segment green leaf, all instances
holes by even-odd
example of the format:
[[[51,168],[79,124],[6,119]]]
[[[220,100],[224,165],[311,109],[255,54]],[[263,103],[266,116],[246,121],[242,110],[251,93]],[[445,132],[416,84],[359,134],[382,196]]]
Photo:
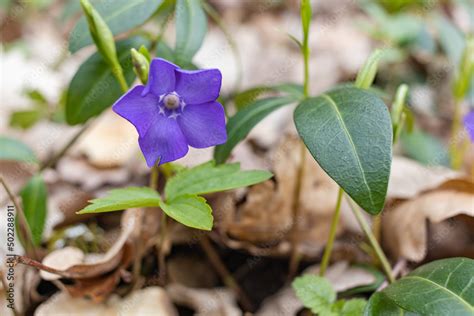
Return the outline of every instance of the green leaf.
[[[0,136],[0,160],[10,160],[26,162],[32,163],[36,163],[37,159],[34,153],[28,146],[21,142],[11,138]]]
[[[156,207],[160,205],[161,199],[159,194],[153,189],[146,187],[130,187],[124,188],[110,190],[106,196],[101,198],[90,200],[90,205],[76,213],[78,214],[97,213],[124,210],[129,208],[148,207]]]
[[[176,5],[176,44],[175,48],[176,56],[176,60],[178,64],[185,62],[191,62],[193,57],[201,46],[207,31],[207,19],[202,6],[201,0],[177,0]]]
[[[374,283],[359,286],[351,288],[338,294],[342,297],[352,296],[357,294],[370,292],[371,293],[377,290],[382,284],[385,280],[385,276],[382,272],[375,268],[369,265],[356,265],[357,268],[363,269],[367,272],[371,274],[375,279]]]
[[[20,192],[24,214],[29,227],[31,231],[34,245],[37,246],[41,244],[43,231],[44,229],[47,211],[47,191],[46,186],[41,176],[42,175],[34,175]]]
[[[228,138],[226,143],[215,147],[214,158],[218,163],[223,163],[229,156],[233,148],[242,140],[246,137],[253,127],[259,123],[264,118],[272,112],[281,107],[289,104],[295,100],[291,97],[270,97],[272,98],[267,98],[256,101],[250,104],[229,119],[227,125],[227,132]]]
[[[327,279],[314,275],[308,275],[310,274],[298,277],[292,282],[292,286],[297,296],[302,302],[304,306],[316,314],[329,314],[336,297],[336,293]]]
[[[42,110],[34,109],[33,110],[17,111],[12,113],[10,117],[10,123],[9,121],[10,126],[19,128],[23,129],[27,129],[31,127],[39,121],[43,116]]]
[[[355,86],[360,88],[367,89],[371,86],[375,78],[377,72],[378,64],[384,53],[384,50],[378,49],[371,54],[359,72],[356,79]]]
[[[465,39],[461,30],[460,30],[451,22],[445,17],[439,14],[436,19],[436,25],[438,29],[439,42],[442,48],[453,65],[459,65],[465,45]]]
[[[69,86],[66,102],[66,119],[68,124],[73,125],[84,123],[89,119],[99,114],[114,103],[123,93],[119,84],[116,80],[108,63],[103,59],[99,53],[95,53],[84,62],[74,76]],[[123,69],[126,80],[128,84],[132,83],[135,77],[130,57],[130,48],[137,47],[145,43],[141,37],[135,37],[117,43],[117,52],[119,60]]]
[[[389,286],[382,291],[390,300],[403,309],[424,315],[440,316],[443,315],[474,315],[474,260],[467,258],[451,258],[431,262],[416,269],[404,277]]]
[[[296,108],[294,115],[295,124],[299,134],[315,159],[328,174],[332,178],[366,211],[372,214],[380,213],[384,205],[390,171],[392,155],[392,129],[389,112],[382,100],[373,94],[365,90],[354,88],[341,88],[304,101]]]
[[[450,160],[448,151],[441,141],[429,134],[415,128],[411,133],[403,132],[400,137],[402,148],[406,155],[426,165],[437,165],[450,166]]]
[[[297,100],[302,99],[304,94],[303,91],[303,86],[299,84],[289,83],[284,83],[271,86],[259,86],[240,92],[234,96],[234,102],[237,109],[240,110],[244,108],[248,105],[254,102],[263,94],[270,92],[280,92],[288,94],[292,96]]]
[[[168,202],[160,201],[160,206],[165,213],[172,218],[182,224],[189,227],[204,230],[211,230],[213,223],[212,209],[206,202],[204,198],[192,195],[182,195]]]
[[[104,0],[98,0],[92,2],[96,10],[100,15],[108,26],[114,35],[122,33],[138,26],[142,24],[150,18],[158,8],[162,2],[161,0],[116,0],[112,1]],[[73,53],[84,47],[93,43],[92,39],[90,35],[85,17],[81,17],[71,33],[69,39],[69,50]]]
[[[414,316],[420,314],[409,312],[404,310],[398,306],[392,301],[382,292],[377,292],[372,295],[367,304],[364,311],[364,316],[377,316],[381,315],[388,316]]]
[[[363,314],[367,301],[363,299],[351,299],[349,300],[340,300],[342,303],[342,308],[337,311],[338,315],[345,316],[358,316]]]
[[[228,190],[251,185],[264,181],[272,177],[270,172],[257,170],[247,171],[241,171],[239,163],[231,164],[217,165],[212,161],[192,168],[184,170],[180,172],[166,183],[165,190],[166,200],[172,200],[181,195],[198,195]]]

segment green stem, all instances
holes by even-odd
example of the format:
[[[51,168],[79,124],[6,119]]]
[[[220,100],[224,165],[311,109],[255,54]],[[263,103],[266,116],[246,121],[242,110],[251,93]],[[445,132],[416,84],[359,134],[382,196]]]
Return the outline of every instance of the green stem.
[[[451,131],[450,152],[451,160],[451,164],[452,168],[456,170],[460,168],[462,157],[459,150],[459,145],[458,136],[461,124],[461,108],[460,104],[461,104],[460,100],[455,99],[454,104],[454,111],[452,124]]]
[[[342,201],[343,194],[344,192],[342,188],[339,188],[337,200],[334,214],[332,220],[330,228],[329,237],[324,251],[320,268],[319,272],[320,276],[324,276],[329,263],[336,235],[338,222],[339,222],[341,205]]]
[[[42,171],[48,168],[52,167],[56,166],[55,165],[67,152],[77,141],[81,136],[89,127],[92,124],[89,122],[85,124],[84,124],[78,132],[66,143],[64,147],[60,150],[50,159],[42,164],[41,165],[39,171]]]
[[[389,283],[393,283],[395,280],[393,276],[391,267],[389,262],[377,240],[373,234],[370,228],[368,223],[364,219],[363,215],[357,206],[348,198],[348,202],[359,224],[367,238],[376,255],[380,262],[389,282]]]
[[[121,87],[122,92],[127,92],[129,88],[123,73],[123,71],[120,65],[116,65],[112,67],[112,72],[119,83]]]
[[[296,233],[300,210],[300,199],[302,183],[303,179],[306,153],[306,148],[304,143],[300,139],[300,151],[301,157],[297,172],[297,176],[296,180],[295,189],[293,193],[293,203],[292,208],[293,212],[292,217],[292,225],[290,229],[290,255],[288,279],[292,279],[298,269],[300,258],[297,247],[298,242]],[[311,18],[311,6],[309,0],[303,0],[301,4],[301,16],[303,35],[303,40],[301,48],[304,64],[304,96],[306,99],[309,95],[309,36],[309,29]]]
[[[306,43],[303,44],[303,48],[304,68],[304,86],[303,88],[304,96],[306,99],[309,95],[309,49],[307,41],[307,39],[306,38]]]

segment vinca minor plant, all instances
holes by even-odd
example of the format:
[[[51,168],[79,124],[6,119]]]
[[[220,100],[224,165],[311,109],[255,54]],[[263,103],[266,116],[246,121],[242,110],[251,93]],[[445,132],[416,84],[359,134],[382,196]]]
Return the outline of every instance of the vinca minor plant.
[[[234,94],[236,113],[227,119],[220,95],[222,75],[218,69],[199,69],[192,60],[202,44],[207,30],[208,15],[223,30],[238,60],[236,45],[216,11],[203,0],[96,1],[80,0],[83,16],[76,24],[69,38],[69,52],[74,53],[93,44],[96,51],[84,61],[72,79],[66,92],[64,118],[68,125],[82,125],[71,140],[48,160],[40,162],[26,145],[5,137],[0,137],[0,159],[15,160],[34,165],[37,171],[19,193],[22,203],[22,209],[4,180],[0,180],[18,210],[17,226],[28,256],[38,260],[36,249],[41,243],[46,214],[47,192],[42,172],[56,164],[102,112],[111,106],[114,112],[134,125],[138,134],[138,143],[150,172],[150,185],[118,188],[109,191],[103,196],[93,200],[77,214],[112,212],[135,208],[151,208],[161,214],[160,256],[159,261],[160,277],[164,277],[164,235],[171,219],[190,228],[207,231],[213,228],[212,209],[206,199],[206,194],[249,186],[271,179],[272,173],[260,170],[242,171],[238,163],[226,163],[233,150],[263,118],[276,110],[296,103],[293,120],[300,139],[298,151],[301,156],[293,197],[293,221],[289,236],[295,235],[306,155],[307,150],[321,167],[339,186],[328,237],[318,275],[305,275],[294,278],[299,270],[298,240],[292,237],[288,273],[296,294],[306,308],[319,315],[474,315],[474,261],[466,258],[443,259],[423,265],[397,280],[377,238],[381,213],[384,208],[392,161],[392,148],[404,128],[410,130],[412,118],[407,106],[408,85],[399,85],[390,110],[371,87],[377,73],[378,61],[384,58],[384,49],[376,50],[359,71],[355,82],[339,85],[319,95],[311,95],[310,87],[310,54],[309,41],[312,12],[310,0],[302,0],[300,9],[302,40],[289,36],[300,49],[304,67],[303,84],[289,82],[267,86],[259,86]],[[344,198],[349,205],[368,242],[377,267],[382,269],[385,276],[371,291],[371,297],[341,298],[325,276],[330,261]],[[473,69],[471,40],[467,46],[453,90],[457,104],[465,97]],[[172,162],[187,155],[189,147],[198,148],[215,147],[213,160],[191,168],[180,167]],[[176,36],[174,48],[163,41],[163,33],[174,12]],[[139,27],[154,17],[160,21],[160,33],[154,34]],[[474,121],[472,111],[462,120],[472,139]],[[457,165],[459,158],[459,143],[452,147],[453,162]],[[457,133],[460,128],[461,117],[457,111],[452,133]],[[267,91],[278,92],[277,96],[259,97]],[[161,173],[166,182],[159,186]],[[131,86],[138,79],[142,84]],[[366,218],[372,218],[372,228]]]

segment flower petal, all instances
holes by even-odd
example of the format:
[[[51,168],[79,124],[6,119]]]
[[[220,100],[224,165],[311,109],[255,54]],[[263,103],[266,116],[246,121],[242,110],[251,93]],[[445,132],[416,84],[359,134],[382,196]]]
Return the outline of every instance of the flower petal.
[[[150,65],[148,81],[143,92],[143,95],[148,94],[149,92],[153,93],[157,97],[165,93],[174,91],[176,79],[175,72],[179,67],[172,63],[164,59],[160,58],[156,58],[152,60]]]
[[[470,111],[464,118],[464,123],[466,130],[467,130],[471,140],[474,144],[474,110],[472,111]]]
[[[225,122],[225,115],[224,110],[221,104],[217,102],[208,102],[210,103],[186,105],[181,115],[177,119],[180,127],[189,145],[195,148],[203,148],[218,145],[226,142],[227,136]]]
[[[140,85],[130,90],[114,103],[112,109],[119,115],[126,119],[135,126],[140,136],[143,136],[147,131],[149,127],[157,117],[159,114],[157,105],[158,103],[158,98],[152,94],[142,96],[144,86]]]
[[[176,74],[176,86],[175,90],[184,100],[188,104],[199,104],[214,101],[218,98],[221,86],[222,77],[221,72],[217,69],[199,70],[193,71],[177,69],[175,72]]]
[[[163,164],[167,162],[173,161],[185,156],[188,151],[188,144],[175,119],[168,118],[162,115],[158,115],[156,120],[150,127],[145,135],[139,138],[139,144],[146,160],[148,166],[152,167],[160,157],[159,165]]]

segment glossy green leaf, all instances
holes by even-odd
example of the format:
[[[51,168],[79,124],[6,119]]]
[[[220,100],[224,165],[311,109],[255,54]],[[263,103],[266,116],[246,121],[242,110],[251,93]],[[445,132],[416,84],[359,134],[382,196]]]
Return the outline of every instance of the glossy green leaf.
[[[441,316],[442,315],[474,315],[474,260],[467,258],[450,258],[431,262],[418,268],[399,280],[385,288],[382,292],[389,299],[402,309],[423,315]]]
[[[328,92],[318,97],[307,99],[300,104],[295,111],[294,118],[298,132],[314,158],[330,177],[334,179],[347,194],[365,210],[372,214],[380,213],[384,205],[390,171],[392,155],[392,129],[389,112],[382,100],[373,94],[365,90],[354,88],[343,88]]]
[[[95,53],[84,62],[74,76],[69,86],[66,101],[66,119],[69,125],[80,124],[99,114],[114,103],[123,93],[119,84],[114,76],[108,63],[103,59],[99,53]],[[117,43],[117,52],[120,63],[123,69],[126,80],[128,84],[132,83],[135,77],[132,64],[130,57],[130,48],[139,46],[145,43],[141,37],[135,37]]]
[[[257,100],[261,95],[270,92],[279,92],[287,94],[293,96],[296,100],[303,99],[303,86],[299,84],[289,83],[280,84],[269,86],[259,86],[240,92],[234,96],[234,102],[237,109],[240,110],[251,104]]]
[[[212,161],[192,168],[184,170],[180,172],[166,183],[165,190],[166,200],[172,200],[181,195],[197,195],[223,191],[251,185],[264,181],[272,177],[271,173],[267,171],[254,170],[248,171],[241,171],[239,163],[231,164],[217,165]]]
[[[250,104],[230,118],[227,123],[227,132],[228,138],[226,143],[215,147],[214,158],[217,163],[223,163],[229,156],[233,148],[248,135],[252,128],[260,122],[264,118],[272,112],[281,107],[289,104],[295,101],[293,97],[270,97],[272,98],[267,98],[256,101]]]
[[[185,62],[191,62],[193,57],[201,46],[207,31],[207,18],[202,7],[201,0],[177,0],[176,5],[176,47],[175,45],[176,60],[178,64]]]
[[[308,275],[310,274],[298,277],[292,282],[292,286],[298,298],[302,301],[303,305],[316,314],[326,314],[330,313],[331,308],[336,298],[336,293],[327,279],[314,275]]]
[[[160,206],[165,213],[170,217],[184,225],[193,228],[204,230],[212,230],[213,220],[212,211],[211,207],[207,204],[205,199],[201,197],[190,195],[182,195],[170,201],[165,202],[161,201]]]
[[[398,306],[392,301],[382,292],[377,292],[372,295],[367,304],[364,311],[364,316],[377,316],[381,315],[388,316],[412,316],[419,315],[421,314],[414,313],[404,310]]]
[[[349,300],[339,300],[334,304],[332,312],[333,314],[331,315],[346,316],[356,316],[363,315],[364,310],[367,303],[367,301],[363,299],[351,299]]]
[[[153,189],[146,187],[130,187],[124,188],[110,190],[104,197],[91,200],[89,205],[85,208],[76,213],[80,214],[93,213],[98,213],[123,210],[130,208],[145,207],[156,207],[160,205],[161,198],[159,194]]]
[[[26,162],[35,163],[38,161],[34,153],[28,146],[21,142],[14,139],[8,137],[0,136],[0,160],[10,160]]]
[[[114,35],[122,33],[138,26],[142,24],[151,17],[158,8],[162,2],[162,0],[116,0],[112,1],[104,0],[91,1],[95,8]],[[93,43],[92,39],[89,32],[86,19],[82,16],[71,33],[69,39],[69,50],[73,53],[82,48]]]
[[[22,202],[22,205],[26,220],[31,231],[34,245],[37,246],[41,244],[43,231],[44,229],[47,212],[47,189],[41,175],[34,175],[21,191],[20,194]]]

